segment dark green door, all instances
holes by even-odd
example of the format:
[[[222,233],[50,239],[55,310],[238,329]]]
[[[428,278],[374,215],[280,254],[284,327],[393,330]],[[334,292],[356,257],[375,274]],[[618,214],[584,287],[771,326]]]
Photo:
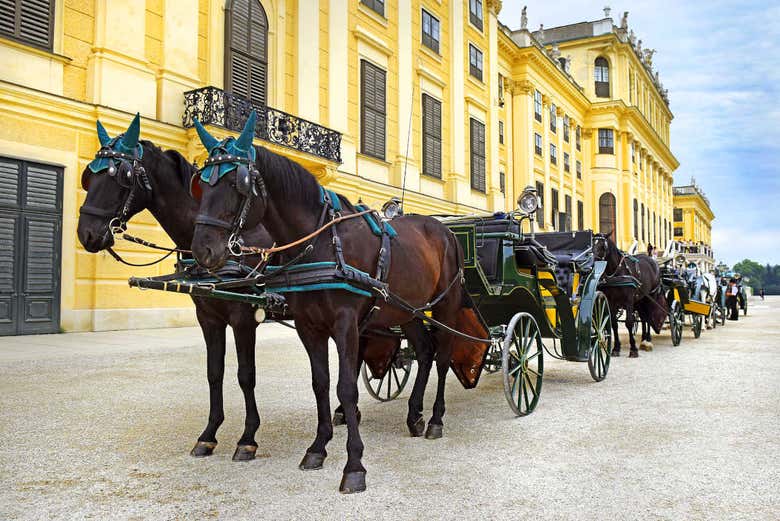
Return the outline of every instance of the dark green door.
[[[51,333],[59,331],[60,309],[60,280],[62,204],[62,168],[13,159],[0,158],[0,335]]]

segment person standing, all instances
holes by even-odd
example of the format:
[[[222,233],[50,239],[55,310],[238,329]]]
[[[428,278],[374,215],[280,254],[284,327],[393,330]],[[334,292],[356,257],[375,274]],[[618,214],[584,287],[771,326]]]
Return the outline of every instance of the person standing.
[[[759,291],[759,294],[763,302],[765,296],[765,292],[763,288],[762,287]]]
[[[739,288],[735,279],[731,278],[728,283],[727,292],[726,304],[730,312],[729,320],[738,321],[738,310],[737,303]]]

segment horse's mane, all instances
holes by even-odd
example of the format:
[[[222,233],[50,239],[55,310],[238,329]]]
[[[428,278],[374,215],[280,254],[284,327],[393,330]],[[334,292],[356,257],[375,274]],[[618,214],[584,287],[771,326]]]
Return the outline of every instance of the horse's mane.
[[[303,204],[305,208],[317,211],[321,208],[320,195],[320,185],[314,176],[300,164],[260,146],[254,146],[257,153],[256,161],[261,167],[264,180],[271,190],[282,195],[285,201],[294,200]],[[337,194],[344,207],[354,211],[354,207],[348,199],[340,194]]]
[[[140,140],[146,154],[150,153],[154,155],[157,162],[166,159],[173,163],[173,167],[177,175],[182,186],[189,190],[190,183],[192,175],[196,172],[196,168],[177,151],[171,149],[163,150],[152,142],[147,140]]]

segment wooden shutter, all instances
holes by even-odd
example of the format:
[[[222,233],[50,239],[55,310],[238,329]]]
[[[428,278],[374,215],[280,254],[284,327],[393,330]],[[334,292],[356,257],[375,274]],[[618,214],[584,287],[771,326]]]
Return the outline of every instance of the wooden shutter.
[[[537,181],[536,184],[537,195],[538,195],[540,202],[540,209],[536,213],[537,221],[540,226],[544,226],[544,184]]]
[[[584,205],[582,201],[577,201],[578,223],[578,230],[581,230],[580,231],[584,229]]]
[[[441,102],[424,93],[422,97],[423,105],[423,173],[434,177],[441,178],[442,174],[442,149],[441,126]]]
[[[226,8],[226,33],[225,82],[227,91],[252,101],[255,105],[264,106],[267,101],[267,40],[268,24],[266,14],[259,0],[232,0]]]
[[[558,190],[554,189],[551,189],[551,221],[553,229],[557,229],[559,227],[558,218],[559,200],[558,202]]]
[[[601,195],[599,201],[599,232],[608,235],[612,235],[614,240],[616,229],[615,230],[616,220],[616,200],[613,194],[607,192]]]
[[[54,0],[0,0],[0,34],[25,43],[51,51],[52,50],[53,34]]]
[[[364,60],[361,63],[361,153],[385,160],[386,91],[386,72],[380,68]]]
[[[477,120],[472,118],[470,120],[470,133],[471,171],[471,188],[486,193],[486,180],[485,125]]]

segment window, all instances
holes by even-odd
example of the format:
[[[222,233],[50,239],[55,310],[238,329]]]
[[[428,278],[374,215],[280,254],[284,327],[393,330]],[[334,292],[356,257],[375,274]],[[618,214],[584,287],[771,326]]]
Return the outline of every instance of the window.
[[[663,245],[665,246],[668,242],[669,241],[667,220],[665,217],[663,220],[663,229],[664,241]]]
[[[361,60],[361,153],[381,159],[385,159],[386,91],[385,87],[386,81],[386,72],[368,61]]]
[[[543,152],[542,147],[542,137],[539,133],[535,133],[534,137],[535,143],[535,153],[540,156],[542,156]]]
[[[633,72],[629,70],[629,103],[633,103],[634,99],[633,97],[634,83],[634,79]]]
[[[53,49],[54,0],[4,0],[0,9],[0,35],[37,47],[50,51]]]
[[[499,121],[499,144],[504,144],[504,123],[503,121]]]
[[[570,195],[565,195],[565,221],[561,225],[562,231],[571,231],[572,213],[572,199]]]
[[[608,98],[610,96],[609,75],[609,65],[606,59],[601,57],[595,59],[595,68],[594,72],[595,78],[595,88],[596,96]]]
[[[537,122],[542,122],[542,96],[541,92],[537,90],[534,95],[534,116]]]
[[[551,164],[557,164],[557,147],[553,144],[551,142],[550,147],[550,160]]]
[[[499,179],[500,191],[503,195],[505,192],[506,187],[505,185],[506,181],[505,176],[505,172],[501,171],[499,173]]]
[[[640,206],[641,212],[640,210],[641,220],[641,240],[644,241],[645,239],[645,207],[643,203]]]
[[[469,0],[469,18],[471,23],[481,31],[483,28],[483,15],[482,0]]]
[[[576,175],[577,179],[582,179],[582,165],[581,161],[577,160],[576,163]]]
[[[576,148],[579,152],[581,149],[581,128],[579,125],[576,127],[575,136],[575,142]]]
[[[423,174],[439,178],[442,176],[442,129],[441,102],[426,94],[422,94],[423,123]]]
[[[227,5],[225,21],[225,54],[225,90],[249,100],[258,105],[265,106],[267,99],[267,42],[268,24],[265,11],[258,0],[234,0]]]
[[[552,215],[551,221],[553,229],[557,229],[558,223],[558,202],[559,204],[558,195],[558,190],[554,189],[551,189],[551,217]]]
[[[483,53],[473,45],[469,43],[469,62],[470,66],[469,70],[471,75],[481,81],[483,77]]]
[[[471,186],[474,189],[482,192],[486,192],[486,164],[485,141],[485,125],[472,117],[470,120],[470,126]]]
[[[540,226],[544,227],[544,184],[538,181],[536,183],[536,189],[540,204],[540,210],[536,212],[537,221]]]
[[[440,24],[439,20],[424,9],[422,11],[422,44],[428,47],[438,54],[439,53],[440,33]]]
[[[613,234],[616,231],[616,200],[614,195],[608,192],[601,195],[599,201],[599,232],[608,236]]]
[[[563,119],[563,137],[565,142],[568,143],[570,142],[570,131],[569,127],[570,125],[570,121],[568,115],[565,115]]]
[[[632,162],[632,163],[636,163],[635,148],[635,146],[633,142],[630,145],[631,158]]]
[[[683,212],[681,208],[675,208],[673,211],[673,217],[675,222],[679,222],[683,221]]]
[[[683,233],[683,228],[681,227],[675,227],[674,230],[674,236],[677,237],[682,237]]]
[[[614,154],[614,146],[613,129],[598,129],[599,145],[599,154]]]
[[[361,0],[361,3],[365,5],[380,15],[384,17],[384,0]]]
[[[577,201],[578,224],[578,230],[583,230],[584,228],[584,205],[582,201]]]
[[[564,164],[564,171],[566,172],[570,172],[570,157],[569,153],[565,152],[564,152],[563,156]]]
[[[638,230],[639,224],[638,207],[638,203],[637,199],[633,199],[633,224],[634,238],[638,240],[639,235]]]
[[[504,79],[503,75],[499,73],[498,76],[498,102],[500,107],[504,107]]]

